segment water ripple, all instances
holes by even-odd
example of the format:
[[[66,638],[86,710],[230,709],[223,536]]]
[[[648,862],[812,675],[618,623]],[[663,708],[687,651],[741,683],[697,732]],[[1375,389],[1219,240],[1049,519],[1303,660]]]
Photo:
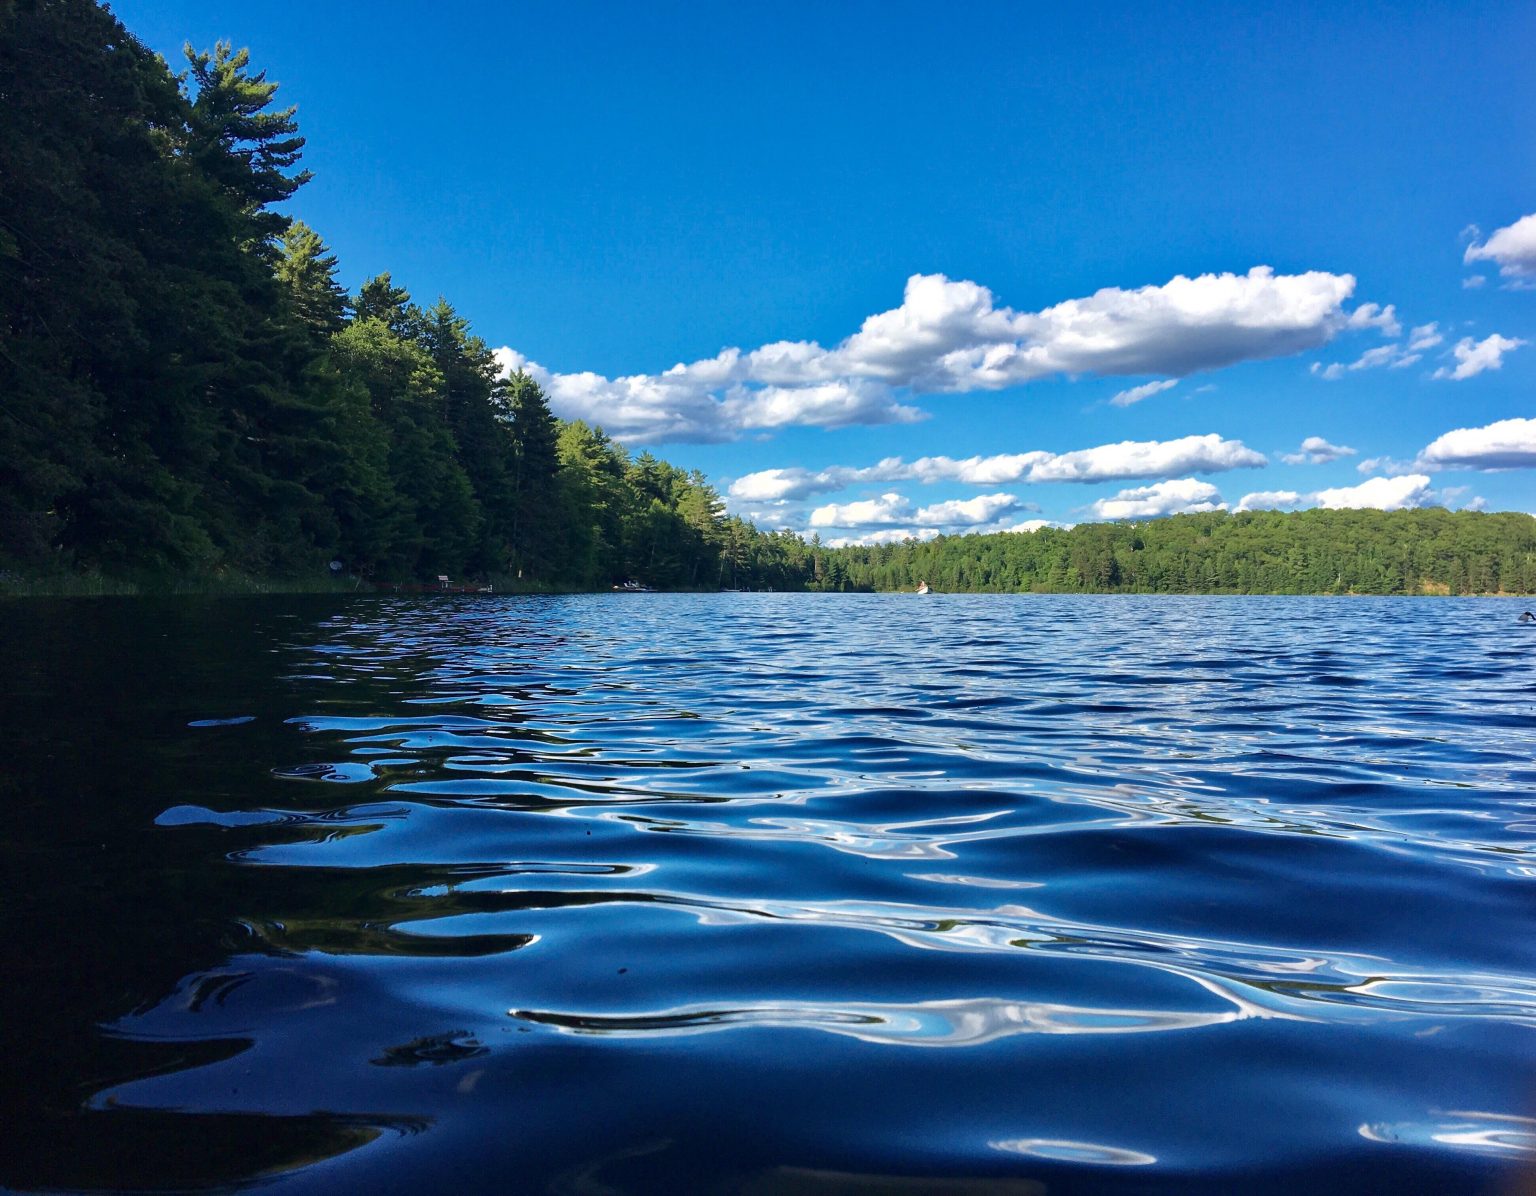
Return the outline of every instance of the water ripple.
[[[1376,600],[603,595],[568,598],[360,601],[287,628],[274,652],[282,697],[264,704],[231,695],[182,720],[204,754],[258,744],[238,785],[168,796],[155,821],[243,876],[239,948],[226,967],[191,972],[174,994],[113,1023],[116,1035],[248,1041],[239,1110],[289,1112],[292,1062],[312,1056],[303,1108],[416,1109],[446,1144],[514,1119],[538,1129],[549,1155],[523,1176],[527,1189],[665,1190],[681,1177],[722,1192],[797,1176],[804,1186],[927,1177],[932,1187],[1088,1177],[1109,1192],[1118,1173],[1161,1176],[1166,1191],[1330,1189],[1330,1167],[1402,1167],[1468,1191],[1511,1178],[1503,1161],[1536,1154],[1536,796],[1536,686],[1505,602]],[[211,1101],[231,1062],[120,1085],[112,1099],[143,1106]],[[298,975],[329,1005],[294,1004]]]

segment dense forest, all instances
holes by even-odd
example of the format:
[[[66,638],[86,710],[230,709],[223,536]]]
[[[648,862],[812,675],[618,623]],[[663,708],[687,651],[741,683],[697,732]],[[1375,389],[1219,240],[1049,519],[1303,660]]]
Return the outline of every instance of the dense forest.
[[[599,428],[556,419],[532,378],[500,375],[488,346],[445,298],[424,307],[385,273],[348,294],[338,282],[338,262],[315,230],[275,210],[305,183],[297,121],[243,49],[188,50],[179,75],[92,0],[0,0],[0,398],[0,576],[325,578],[331,561],[360,583],[469,576],[529,587],[604,587],[631,579],[664,588],[893,589],[927,580],[940,589],[1414,593],[1536,591],[1536,519],[1432,510],[1183,515],[1138,525],[1103,524],[835,550],[731,517],[705,477],[620,447]]]
[[[1034,532],[955,537],[890,546],[838,550],[822,565],[833,588],[903,589],[924,579],[937,589],[973,591],[1383,594],[1536,592],[1536,519],[1522,513],[1489,514],[1431,508],[1390,512],[1363,509],[1187,514],[1136,523],[1081,524],[1069,530],[1045,528]]]

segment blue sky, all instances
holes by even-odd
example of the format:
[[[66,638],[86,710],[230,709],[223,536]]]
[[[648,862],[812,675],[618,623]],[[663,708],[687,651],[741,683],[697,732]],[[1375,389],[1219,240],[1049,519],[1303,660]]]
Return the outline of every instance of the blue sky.
[[[347,286],[387,269],[422,302],[445,294],[488,342],[542,379],[558,413],[602,423],[623,442],[708,474],[739,513],[836,540],[1066,523],[1206,507],[1433,504],[1536,512],[1536,70],[1536,5],[1096,5],[1069,12],[1019,4],[222,4],[188,0],[123,0],[112,8],[141,39],[173,60],[183,40],[245,44],[298,110],[314,180],[290,205],[339,253]]]

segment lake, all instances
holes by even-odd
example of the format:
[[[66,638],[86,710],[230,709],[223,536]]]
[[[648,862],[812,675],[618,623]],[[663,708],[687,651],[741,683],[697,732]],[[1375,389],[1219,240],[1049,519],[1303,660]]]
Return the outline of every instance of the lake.
[[[11,1187],[601,1193],[1511,1193],[1536,1173],[1536,636],[1510,600],[601,593],[597,596],[13,601],[0,605],[4,721],[0,1183]]]

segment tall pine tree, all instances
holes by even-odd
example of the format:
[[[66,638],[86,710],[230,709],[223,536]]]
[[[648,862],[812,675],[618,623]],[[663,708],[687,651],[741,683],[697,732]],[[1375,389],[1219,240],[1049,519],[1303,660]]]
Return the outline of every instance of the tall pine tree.
[[[543,578],[559,573],[563,566],[561,514],[562,507],[557,481],[559,470],[558,427],[541,389],[532,377],[519,370],[502,383],[499,396],[504,414],[510,425],[512,450],[509,465],[509,538],[512,562],[520,574]]]

